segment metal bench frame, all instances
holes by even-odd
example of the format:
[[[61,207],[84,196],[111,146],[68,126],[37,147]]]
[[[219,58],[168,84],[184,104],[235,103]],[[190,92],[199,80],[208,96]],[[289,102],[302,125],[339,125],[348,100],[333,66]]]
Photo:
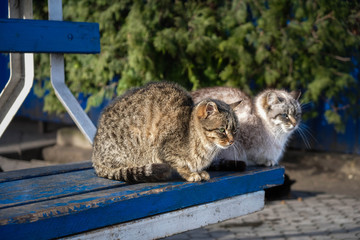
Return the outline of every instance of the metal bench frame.
[[[10,55],[10,60],[11,72],[10,79],[0,95],[0,109],[2,109],[0,116],[0,137],[4,132],[32,88],[34,76],[34,66],[33,53],[26,53],[28,50],[19,50],[15,49]],[[96,127],[82,108],[76,99],[65,84],[64,63],[64,55],[61,53],[50,53],[51,75],[51,82],[57,96],[77,126],[92,144],[96,131]],[[19,1],[11,0],[9,3],[9,18],[15,18],[32,19],[32,0],[23,0]],[[62,21],[62,0],[48,0],[49,10],[49,20],[54,21]],[[3,32],[3,36],[0,38],[7,38]],[[42,53],[47,51],[38,51]]]

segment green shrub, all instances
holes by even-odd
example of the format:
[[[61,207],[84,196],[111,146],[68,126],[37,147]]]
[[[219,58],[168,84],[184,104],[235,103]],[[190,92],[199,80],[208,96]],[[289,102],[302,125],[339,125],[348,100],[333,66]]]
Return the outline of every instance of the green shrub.
[[[237,87],[252,95],[265,88],[305,89],[302,99],[306,102],[318,103],[328,101],[332,107],[325,115],[329,123],[334,124],[337,130],[344,130],[343,122],[351,115],[359,115],[359,108],[343,107],[359,103],[359,87],[355,79],[350,74],[359,58],[360,40],[360,5],[357,1],[331,0],[271,0],[197,1],[125,1],[82,0],[76,1],[64,0],[64,19],[74,21],[99,22],[101,37],[101,53],[97,55],[66,55],[66,80],[69,87],[75,94],[81,92],[89,96],[87,110],[100,104],[104,98],[111,98],[131,87],[143,85],[147,82],[164,80],[177,82],[190,90],[208,86],[223,85]],[[47,55],[40,55],[37,59],[36,76],[38,80],[36,85],[39,96],[49,90],[45,98],[44,111],[57,112],[63,111],[48,83],[49,67]],[[36,16],[43,19],[46,11],[43,1],[36,0],[35,4]],[[317,111],[308,112],[308,117],[316,117]],[[114,77],[120,78],[118,82],[113,81]]]

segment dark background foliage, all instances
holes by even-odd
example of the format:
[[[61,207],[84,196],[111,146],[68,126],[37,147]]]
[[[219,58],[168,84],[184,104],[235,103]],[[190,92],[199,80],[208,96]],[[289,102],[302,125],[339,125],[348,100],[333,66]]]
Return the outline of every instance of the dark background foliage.
[[[106,98],[111,98],[134,86],[140,86],[150,81],[159,81],[164,80],[177,82],[189,90],[194,90],[202,87],[223,85],[237,87],[252,95],[266,88],[302,89],[303,93],[302,102],[311,104],[315,109],[318,104],[325,103],[328,108],[324,113],[329,124],[333,124],[338,131],[344,131],[344,122],[349,118],[357,119],[360,111],[359,86],[358,75],[360,55],[360,3],[356,1],[332,0],[285,0],[183,1],[128,1],[80,0],[76,1],[64,0],[63,5],[64,20],[94,22],[100,23],[101,43],[101,53],[97,55],[66,55],[66,77],[68,86],[75,94],[82,93],[88,96],[87,111],[93,106],[97,106]],[[44,54],[36,57],[36,93],[40,96],[46,94],[44,111],[62,113],[63,109],[49,86],[49,57]],[[35,18],[47,19],[47,3],[39,0],[34,0]],[[318,110],[307,111],[305,118],[316,117]]]

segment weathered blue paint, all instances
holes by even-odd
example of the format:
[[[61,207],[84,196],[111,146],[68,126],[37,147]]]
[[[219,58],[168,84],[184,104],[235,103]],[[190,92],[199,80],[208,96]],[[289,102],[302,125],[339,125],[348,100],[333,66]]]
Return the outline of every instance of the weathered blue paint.
[[[5,182],[0,185],[0,209],[3,208],[43,201],[51,199],[55,199],[76,194],[79,194],[91,191],[97,191],[101,189],[106,189],[114,185],[119,186],[124,185],[124,183],[115,181],[108,181],[108,180],[96,177],[94,172],[91,168],[90,170],[84,170],[80,172],[78,171],[53,175],[37,178]],[[71,183],[76,183],[75,185]]]
[[[68,173],[53,173],[53,175],[35,177],[28,179],[12,181],[0,183],[0,236],[4,239],[23,239],[24,235],[29,239],[48,239],[77,233],[114,224],[133,220],[153,215],[222,199],[246,193],[258,191],[283,182],[284,169],[280,167],[247,170],[246,172],[211,172],[211,181],[198,183],[191,183],[180,181],[157,183],[149,183],[128,185],[121,182],[98,178],[92,170],[69,171]],[[36,201],[30,201],[33,196]],[[8,202],[12,202],[9,206]]]
[[[87,162],[76,163],[66,164],[51,166],[35,168],[20,170],[12,171],[8,172],[4,172],[0,174],[0,183],[5,182],[11,181],[31,178],[50,175],[75,171],[78,171],[92,168],[92,166],[91,162],[87,161]]]
[[[24,53],[28,52],[33,53],[100,53],[100,44],[99,23],[69,22],[59,21],[12,19],[0,19],[0,52],[20,52]]]

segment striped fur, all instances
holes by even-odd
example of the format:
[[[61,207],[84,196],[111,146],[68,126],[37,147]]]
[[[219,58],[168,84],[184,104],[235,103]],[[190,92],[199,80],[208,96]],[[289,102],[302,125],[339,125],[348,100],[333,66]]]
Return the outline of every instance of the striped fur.
[[[209,175],[202,170],[210,165],[213,158],[220,149],[229,147],[234,141],[234,132],[238,124],[235,115],[230,106],[221,101],[206,99],[195,106],[190,94],[176,84],[162,82],[149,84],[141,88],[132,89],[111,103],[103,112],[99,120],[98,127],[93,146],[92,161],[97,174],[102,177],[129,182],[146,182],[161,181],[169,179],[173,172],[176,172],[187,181],[194,181],[209,180]],[[219,133],[219,129],[224,132]]]

